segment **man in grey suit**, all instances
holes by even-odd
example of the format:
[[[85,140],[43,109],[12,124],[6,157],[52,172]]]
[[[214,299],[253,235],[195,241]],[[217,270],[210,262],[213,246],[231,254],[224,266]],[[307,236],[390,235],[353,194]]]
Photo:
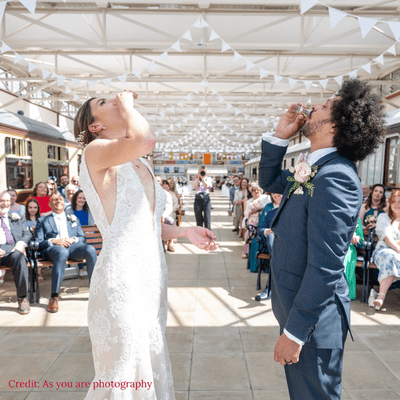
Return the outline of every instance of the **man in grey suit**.
[[[51,297],[48,305],[47,310],[52,313],[58,312],[59,308],[58,301],[58,295],[60,286],[64,276],[67,259],[79,261],[86,259],[86,266],[88,275],[90,280],[97,258],[95,247],[86,244],[86,238],[79,221],[74,214],[67,215],[64,211],[64,198],[59,194],[54,194],[50,199],[49,203],[52,213],[39,219],[35,231],[35,240],[39,242],[39,249],[42,253],[44,258],[53,262],[52,274]]]
[[[293,104],[281,119],[273,136],[264,136],[259,171],[261,187],[268,192],[283,193],[282,202],[271,223],[271,228],[275,235],[271,258],[272,280],[272,305],[274,314],[279,323],[281,335],[275,346],[274,360],[284,365],[291,400],[326,400],[341,399],[341,379],[344,343],[350,327],[350,302],[343,262],[356,226],[362,200],[362,191],[355,164],[373,152],[382,140],[385,131],[382,110],[383,106],[364,81],[350,80],[344,82],[337,97],[330,99],[323,104],[313,106],[313,113],[308,117],[294,113]],[[311,153],[307,161],[300,162],[290,171],[280,169],[289,141],[299,130],[311,141]]]
[[[18,213],[9,213],[11,202],[10,194],[5,190],[0,190],[0,266],[10,267],[13,275],[17,291],[18,301],[18,310],[20,314],[28,314],[30,311],[30,306],[27,298],[28,286],[28,274],[27,259],[25,249],[32,236],[30,232],[24,225],[24,219],[20,217]]]

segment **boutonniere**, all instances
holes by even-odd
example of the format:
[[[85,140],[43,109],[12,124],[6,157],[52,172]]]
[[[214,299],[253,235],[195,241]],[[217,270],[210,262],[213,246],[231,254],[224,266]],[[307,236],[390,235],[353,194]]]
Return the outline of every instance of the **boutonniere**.
[[[69,214],[68,216],[67,214],[67,219],[71,222],[73,223],[77,221],[77,217],[73,214]]]
[[[17,221],[21,219],[21,216],[17,213],[11,213],[9,216],[12,221]]]
[[[308,162],[304,160],[304,155],[301,155],[295,167],[290,167],[289,171],[295,175],[291,176],[288,176],[287,180],[290,181],[295,182],[291,188],[288,194],[287,198],[289,198],[292,192],[297,195],[304,194],[303,188],[307,188],[309,196],[313,196],[314,186],[310,181],[317,173],[318,167],[314,166],[310,166]]]

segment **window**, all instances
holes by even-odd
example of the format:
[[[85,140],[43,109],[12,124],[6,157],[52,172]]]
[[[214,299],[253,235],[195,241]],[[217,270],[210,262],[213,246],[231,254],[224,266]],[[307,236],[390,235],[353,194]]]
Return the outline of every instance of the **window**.
[[[10,137],[6,137],[5,140],[5,153],[8,154],[12,154],[11,147],[11,141]]]
[[[32,160],[13,158],[6,158],[6,177],[7,185],[8,189],[28,189],[33,187],[33,173]]]
[[[69,170],[68,166],[63,163],[53,162],[49,162],[48,169],[48,176],[53,176],[57,178],[57,185],[59,185],[60,179],[61,174],[65,174],[69,175]]]
[[[27,147],[27,154],[28,156],[32,156],[32,145],[31,141],[28,140],[26,143]]]
[[[49,145],[47,151],[49,160],[50,159],[54,159],[62,161],[68,161],[68,157],[69,157],[68,153],[68,149],[58,146]]]
[[[398,148],[400,140],[398,136],[392,137],[386,140],[385,150],[384,173],[383,183],[387,186],[395,187],[397,183],[397,162]]]

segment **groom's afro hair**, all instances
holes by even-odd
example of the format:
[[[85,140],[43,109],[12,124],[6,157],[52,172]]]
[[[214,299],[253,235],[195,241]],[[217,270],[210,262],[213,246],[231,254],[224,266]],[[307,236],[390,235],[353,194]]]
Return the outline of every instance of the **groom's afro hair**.
[[[345,80],[337,95],[342,99],[333,103],[332,114],[332,121],[336,128],[336,133],[333,139],[333,144],[343,156],[354,162],[363,160],[375,150],[383,140],[386,129],[383,110],[385,106],[380,102],[380,97],[372,92],[372,87],[365,82],[357,79]]]

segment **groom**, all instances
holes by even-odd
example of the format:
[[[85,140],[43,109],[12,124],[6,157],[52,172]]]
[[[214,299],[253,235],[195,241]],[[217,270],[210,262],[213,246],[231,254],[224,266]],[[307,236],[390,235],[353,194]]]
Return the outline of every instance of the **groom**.
[[[273,136],[264,135],[259,169],[260,185],[266,192],[283,193],[282,202],[272,222],[271,228],[275,235],[271,260],[272,272],[272,305],[274,314],[279,323],[281,335],[275,346],[274,360],[284,365],[288,387],[291,399],[310,400],[340,399],[343,351],[347,333],[350,329],[350,302],[347,283],[344,273],[343,261],[355,229],[362,201],[362,191],[355,164],[373,152],[381,141],[384,134],[382,107],[377,96],[371,93],[371,89],[364,81],[350,80],[344,82],[336,97],[330,99],[323,104],[313,106],[313,112],[310,118],[294,113],[293,104],[281,119]],[[311,141],[311,153],[307,162],[298,164],[295,171],[281,170],[282,163],[290,138],[300,130]]]

